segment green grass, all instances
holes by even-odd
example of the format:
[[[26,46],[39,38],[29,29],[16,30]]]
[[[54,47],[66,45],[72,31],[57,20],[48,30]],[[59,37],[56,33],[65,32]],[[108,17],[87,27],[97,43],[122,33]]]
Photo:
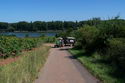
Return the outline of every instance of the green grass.
[[[96,77],[102,81],[104,83],[125,83],[124,79],[122,79],[118,78],[113,75],[112,76],[112,72],[116,71],[115,70],[115,68],[109,64],[101,60],[103,60],[103,57],[100,56],[96,53],[91,56],[87,56],[83,50],[78,50],[72,49],[68,51],[70,52],[70,53],[74,55],[74,57],[80,61],[89,71],[91,73]]]
[[[0,83],[33,83],[33,82],[37,76],[39,71],[44,64],[46,60],[49,48],[49,47],[42,46],[40,47],[35,50],[30,51],[26,52],[23,52],[21,57],[20,55],[19,61],[18,59],[16,62],[15,62],[2,66],[0,66]]]

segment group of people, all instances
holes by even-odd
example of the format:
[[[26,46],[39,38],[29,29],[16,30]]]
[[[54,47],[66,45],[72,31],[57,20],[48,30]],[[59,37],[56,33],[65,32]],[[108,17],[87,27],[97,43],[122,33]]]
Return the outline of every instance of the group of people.
[[[56,41],[55,47],[59,47],[70,46],[74,46],[75,42],[75,38],[73,37],[69,37],[65,38],[57,38]]]

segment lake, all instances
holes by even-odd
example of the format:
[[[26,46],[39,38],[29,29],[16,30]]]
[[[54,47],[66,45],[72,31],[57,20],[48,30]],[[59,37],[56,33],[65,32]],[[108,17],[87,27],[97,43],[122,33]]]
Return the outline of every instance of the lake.
[[[27,35],[30,37],[40,37],[41,35],[50,36],[55,36],[57,34],[54,32],[42,32],[44,33],[40,32],[42,33],[38,32],[4,32],[0,33],[0,34],[5,35],[16,35],[14,36],[22,38],[25,37]]]

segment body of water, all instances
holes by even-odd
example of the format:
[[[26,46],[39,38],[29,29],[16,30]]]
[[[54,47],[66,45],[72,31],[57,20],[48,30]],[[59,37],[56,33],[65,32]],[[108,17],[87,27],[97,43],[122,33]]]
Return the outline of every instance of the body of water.
[[[50,36],[55,36],[57,34],[53,32],[52,32],[38,33],[40,32],[2,32],[4,33],[0,33],[2,35],[15,35],[17,37],[21,37],[22,38],[26,36],[27,35],[29,37],[40,37],[41,35]]]

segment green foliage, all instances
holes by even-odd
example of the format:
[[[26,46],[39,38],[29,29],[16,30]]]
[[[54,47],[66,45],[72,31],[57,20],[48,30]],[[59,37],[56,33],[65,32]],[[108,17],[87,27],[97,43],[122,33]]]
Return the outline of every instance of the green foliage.
[[[56,35],[58,37],[63,37],[64,38],[72,36],[73,29],[71,28],[69,28],[65,31],[61,32]]]
[[[0,22],[0,28],[3,32],[4,31],[8,28],[8,23],[2,22]]]
[[[89,71],[90,72],[95,76],[101,80],[102,82],[103,83],[124,83],[125,81],[125,79],[123,78],[119,78],[115,77],[115,75],[110,74],[115,71],[116,67],[111,65],[111,64],[105,62],[102,56],[101,56],[97,53],[92,54],[92,56],[86,56],[88,55],[84,52],[86,51],[81,50],[77,50],[71,49],[70,51],[74,56],[74,57],[80,61]],[[115,73],[117,73],[116,71]]]
[[[94,41],[97,37],[99,33],[99,31],[96,27],[88,26],[84,26],[83,28],[79,29],[80,33],[82,33],[82,35],[81,35],[87,44],[90,44],[94,42]]]
[[[86,51],[90,52],[94,50],[95,48],[96,43],[95,45],[98,35],[99,37],[99,29],[95,28],[97,27],[89,26],[85,26],[81,28],[76,32],[76,38],[78,39],[76,39],[80,44],[78,45],[81,45],[84,49],[85,47]]]
[[[69,28],[76,29],[77,25],[78,27],[78,22],[68,21],[63,21],[65,22],[61,21],[48,21],[50,22],[41,21],[29,22],[31,23],[24,21],[19,21],[21,22],[14,23],[10,23],[0,22],[0,30],[3,31],[41,31],[54,30],[54,31],[57,30],[67,30]]]
[[[36,47],[37,45],[38,47],[38,44],[42,43],[42,39],[40,38],[20,38],[22,39],[14,37],[10,37],[0,36],[0,43],[1,41],[0,46],[0,57],[6,58],[6,57],[10,56],[14,56],[18,54],[23,50],[31,50],[31,49]]]
[[[122,70],[124,70],[125,72],[125,65],[124,67],[125,63],[125,38],[115,38],[110,40],[109,41],[109,45],[108,52],[108,56],[109,58],[113,63],[115,65]]]
[[[75,32],[75,36],[77,41],[77,47],[81,47],[86,49],[89,53],[95,50],[99,52],[101,55],[105,55],[106,51],[108,48],[108,40],[114,38],[125,38],[125,24],[124,20],[120,19],[117,18],[119,17],[114,17],[116,18],[102,21],[100,20],[102,19],[94,18],[91,20],[89,20],[84,24],[85,26],[82,27]],[[85,24],[88,24],[87,27]]]
[[[42,68],[46,60],[49,49],[49,47],[42,46],[38,48],[38,49],[26,52],[23,52],[17,61],[3,66],[0,66],[0,83],[34,83],[33,81],[35,80],[38,75],[38,73],[41,68],[41,66]]]
[[[13,28],[15,27],[9,26],[7,31],[12,32],[14,32],[15,29]]]
[[[76,30],[79,28],[77,27],[82,27],[86,25],[93,26],[97,28],[101,28],[105,30],[101,30],[107,33],[106,34],[109,36],[111,35],[115,37],[124,36],[125,38],[125,32],[124,33],[123,29],[125,30],[125,20],[123,19],[119,19],[119,16],[117,16],[111,19],[105,20],[101,20],[101,18],[98,18],[98,17],[83,21],[78,21],[80,22],[76,21],[77,22],[71,21],[49,21],[47,22],[43,21],[39,21],[31,22],[21,21],[16,23],[12,23],[0,22],[0,30],[3,31],[44,31],[51,30],[55,31],[57,30],[61,31],[59,30],[65,31],[69,29]],[[119,33],[120,32],[122,33]]]
[[[119,19],[114,19],[106,21],[105,21],[100,25],[101,33],[109,37],[113,37],[116,38],[121,37],[125,37],[125,26],[124,28],[125,24],[124,21]]]
[[[47,43],[54,43],[56,38],[54,37],[43,37],[44,42]]]
[[[87,22],[83,25],[88,24],[87,26],[84,26],[80,28],[76,31],[74,31],[74,37],[76,37],[76,44],[75,48],[82,48],[82,50],[85,50],[85,55],[92,55],[88,57],[80,56],[78,59],[83,62],[84,61],[84,65],[88,64],[87,65],[87,67],[91,70],[95,72],[95,74],[96,74],[107,83],[108,81],[111,83],[114,83],[119,81],[119,83],[124,83],[125,73],[125,54],[125,24],[124,20],[120,19],[119,20],[117,16],[116,18],[108,20],[104,20],[102,21],[98,19],[95,19],[87,21],[85,21]],[[93,53],[96,53],[101,56],[101,61],[103,62],[98,61],[98,59],[97,58],[93,58]],[[111,64],[108,66],[112,66],[111,69],[106,69],[107,68],[105,67],[110,68],[110,67],[103,65],[102,62],[105,64]],[[106,70],[103,71],[99,70],[98,67],[98,65],[100,66]],[[111,80],[113,79],[109,76],[112,75],[114,76],[113,81],[110,82],[109,80]],[[91,63],[91,60],[97,62],[97,64],[95,63]],[[95,68],[92,67],[97,67],[97,71]],[[96,54],[94,57],[98,57]],[[86,63],[85,60],[89,59],[88,60]],[[101,74],[103,73],[104,75]],[[104,74],[106,73],[107,75]],[[108,74],[107,72],[108,70]],[[108,75],[109,74],[111,75]]]

